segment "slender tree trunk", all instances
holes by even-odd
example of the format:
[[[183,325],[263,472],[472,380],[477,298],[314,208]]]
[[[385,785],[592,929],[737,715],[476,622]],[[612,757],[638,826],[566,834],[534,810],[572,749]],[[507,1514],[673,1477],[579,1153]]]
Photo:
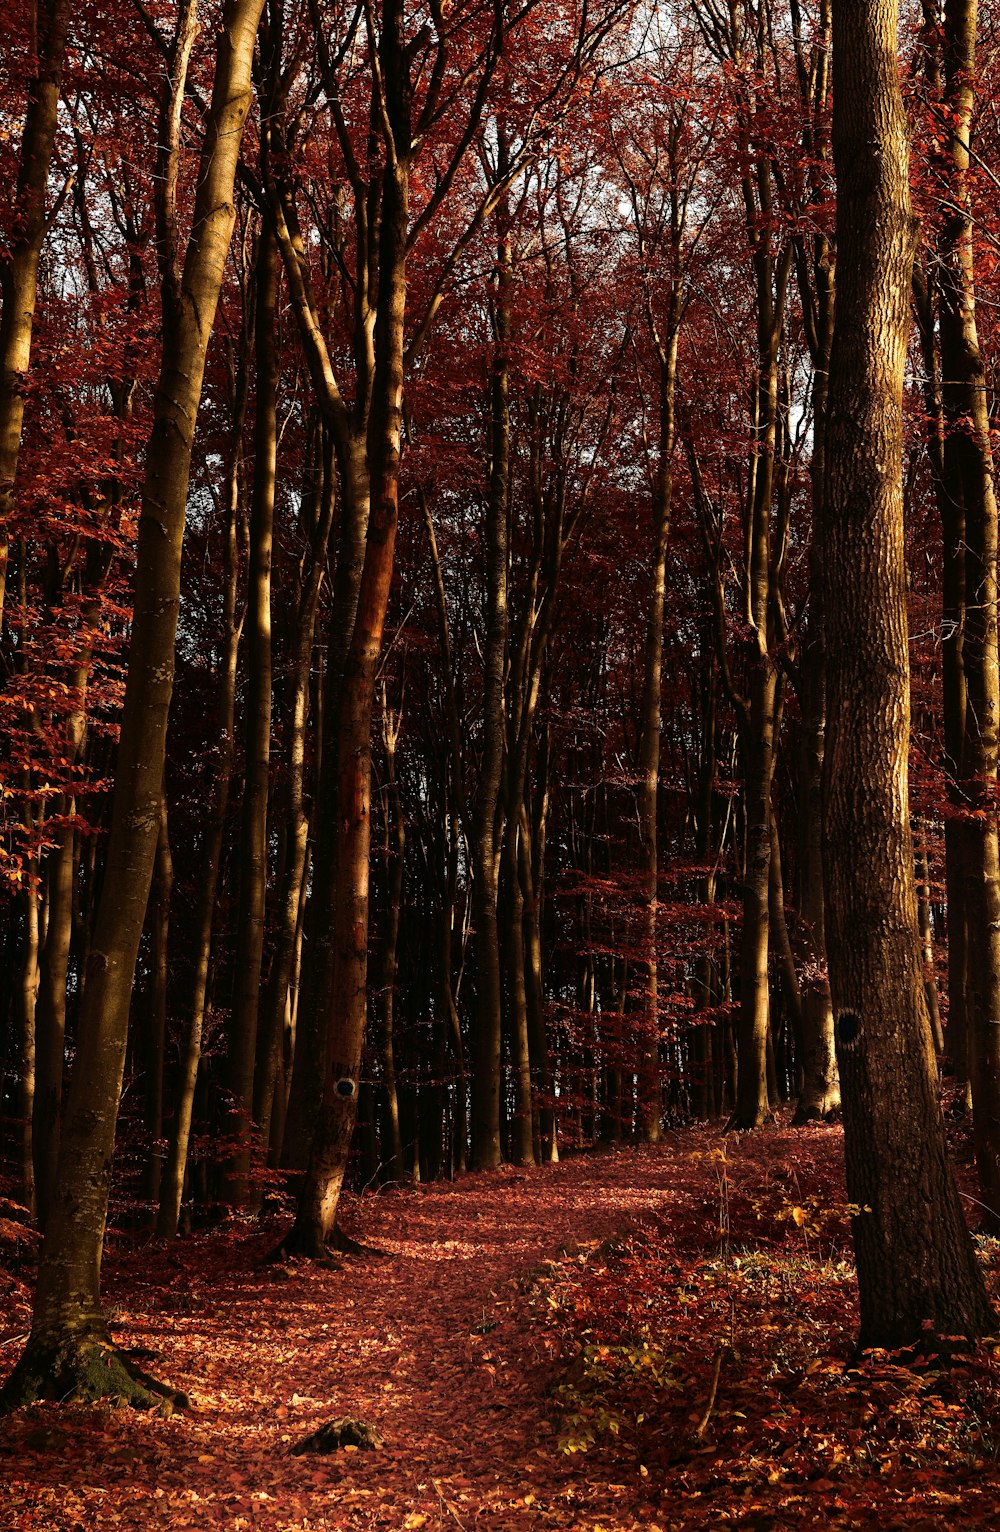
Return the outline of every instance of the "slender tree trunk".
[[[285,810],[285,862],[277,902],[277,920],[262,1022],[258,1035],[258,1057],[254,1083],[254,1121],[257,1126],[262,1155],[267,1154],[272,1137],[272,1119],[279,1082],[282,1044],[300,925],[301,900],[308,852],[309,823],[305,810],[306,730],[309,710],[310,674],[317,611],[324,573],[326,549],[332,524],[334,495],[334,466],[326,432],[322,432],[324,461],[319,469],[318,501],[319,513],[313,536],[312,560],[297,613],[297,644],[291,689]]]
[[[161,1178],[161,1156],[159,1145],[163,1130],[164,1064],[168,999],[170,907],[173,885],[173,868],[168,829],[167,804],[165,794],[162,800],[160,830],[156,851],[152,908],[152,948],[151,971],[152,983],[147,1027],[144,1032],[145,1115],[148,1144],[145,1183],[146,1196],[154,1207],[158,1204]]]
[[[21,1166],[24,1203],[31,1212],[36,1210],[33,1140],[34,1097],[36,1072],[36,1016],[39,981],[39,956],[40,938],[38,870],[37,857],[31,857],[27,865],[27,886],[25,896],[25,937],[18,988],[18,1003],[21,1056],[19,1080],[19,1113],[21,1124]]]
[[[924,970],[924,985],[931,1031],[936,1054],[942,1056],[944,1048],[944,1038],[938,998],[931,914],[931,893],[928,852],[925,841],[920,848],[917,859],[919,928]]]
[[[740,975],[740,1009],[738,1029],[738,1065],[736,1103],[728,1126],[743,1129],[758,1128],[771,1117],[767,1075],[767,1048],[770,1026],[768,951],[771,835],[770,824],[770,800],[774,742],[775,706],[777,674],[773,660],[768,653],[755,652],[751,659],[749,683],[749,716],[743,742],[746,835]]]
[[[741,743],[744,767],[745,855],[736,1103],[728,1126],[746,1129],[760,1127],[771,1115],[767,1070],[767,1053],[770,1025],[768,957],[771,832],[771,788],[776,740],[778,673],[773,647],[772,612],[775,573],[771,544],[771,517],[778,435],[779,355],[790,249],[776,260],[764,235],[754,232],[758,347],[758,376],[755,407],[755,444],[747,537],[747,701],[742,722]]]
[[[679,281],[674,283],[666,345],[659,362],[659,428],[658,459],[652,497],[652,556],[650,565],[644,667],[639,803],[640,839],[642,864],[644,994],[640,1047],[640,1135],[645,1143],[659,1142],[661,1125],[661,1097],[658,982],[658,900],[659,876],[658,824],[661,715],[661,678],[667,554],[672,494],[677,360],[682,298]]]
[[[67,977],[73,922],[74,830],[71,822],[61,828],[56,846],[49,859],[46,898],[45,938],[41,953],[35,1027],[35,1079],[32,1135],[36,1205],[39,1226],[44,1232],[56,1180],[62,1122],[65,1051]],[[72,800],[62,805],[72,815],[75,809]]]
[[[813,608],[803,659],[804,684],[800,812],[801,832],[800,916],[802,972],[801,997],[802,1019],[802,1083],[795,1114],[796,1123],[825,1119],[840,1108],[840,1091],[836,1059],[833,1018],[826,958],[825,905],[823,882],[823,832],[822,783],[826,725],[825,647],[822,636],[822,614]],[[818,550],[820,528],[814,508],[814,570],[811,575],[811,603],[822,594],[822,568]],[[814,483],[821,479],[822,464],[815,464]]]
[[[538,789],[544,801],[538,814],[539,830],[533,839],[527,809],[522,806],[518,869],[523,907],[523,935],[525,955],[525,987],[530,1048],[539,1099],[537,1111],[541,1157],[555,1164],[559,1158],[553,1070],[545,1017],[541,929],[541,904],[547,788],[544,770],[540,769]]]
[[[383,798],[383,814],[385,830],[386,884],[386,923],[383,945],[381,1038],[383,1101],[383,1157],[390,1179],[398,1180],[403,1168],[399,1107],[397,1092],[394,1031],[398,941],[402,901],[406,833],[395,763],[400,719],[384,708],[383,735],[386,753],[387,783]]]
[[[335,939],[332,916],[337,896],[339,840],[337,811],[339,745],[348,647],[356,620],[370,510],[370,483],[364,438],[351,437],[347,447],[338,450],[338,470],[341,495],[339,541],[328,624],[328,655],[323,697],[322,748],[316,799],[312,888],[306,909],[299,1014],[281,1162],[290,1170],[305,1170],[322,1096],[329,1022],[333,1006]]]
[[[41,253],[47,228],[46,195],[57,126],[62,73],[68,32],[73,9],[72,0],[40,0],[36,7],[37,23],[38,73],[29,85],[27,109],[21,140],[11,242],[0,261],[3,303],[0,318],[0,621],[2,625],[10,533],[15,505],[15,483],[21,440]]]
[[[246,759],[240,851],[239,908],[234,964],[234,994],[230,1021],[227,1077],[232,1113],[230,1130],[236,1145],[228,1173],[228,1195],[236,1206],[248,1206],[252,1196],[249,1181],[253,1111],[253,1091],[265,926],[268,873],[268,803],[270,768],[272,662],[271,621],[271,574],[277,447],[277,394],[279,375],[276,329],[278,262],[275,238],[265,218],[260,230],[255,271],[255,358],[256,380],[253,483],[250,522],[250,566],[248,574],[248,676],[246,734]]]
[[[902,491],[902,401],[914,236],[909,190],[908,137],[898,75],[896,0],[837,0],[834,10],[834,154],[837,177],[838,288],[828,410],[824,536],[829,723],[825,770],[825,866],[829,967],[844,1110],[848,1198],[860,1208],[853,1221],[861,1310],[861,1345],[895,1348],[921,1342],[928,1327],[936,1336],[979,1335],[994,1323],[948,1160],[922,977],[908,801],[909,675]]]
[[[949,0],[945,7],[944,69],[950,138],[948,209],[940,241],[940,331],[946,467],[950,496],[964,505],[966,610],[963,655],[967,695],[964,750],[959,783],[966,810],[962,825],[965,920],[967,929],[966,1021],[976,1157],[987,1228],[1000,1233],[1000,853],[996,801],[1000,688],[997,630],[997,559],[998,519],[986,374],[975,319],[973,224],[968,176],[975,105],[977,0]]]
[[[483,742],[472,834],[474,950],[476,961],[476,1024],[474,1038],[472,1110],[472,1168],[491,1169],[500,1165],[501,1031],[502,999],[497,908],[500,862],[501,815],[500,810],[505,731],[505,672],[507,652],[508,518],[510,430],[508,359],[510,320],[511,245],[505,218],[501,216],[494,304],[494,340],[490,387],[491,423],[491,459],[485,535],[487,605],[484,653]],[[499,174],[506,174],[505,142],[501,131],[498,162]]]
[[[181,1040],[174,1095],[174,1114],[165,1169],[161,1183],[157,1235],[169,1240],[177,1236],[186,1173],[207,1000],[216,899],[223,850],[235,749],[235,705],[238,653],[243,621],[237,615],[240,567],[237,530],[242,456],[241,445],[247,396],[246,354],[243,348],[235,377],[224,543],[224,579],[222,651],[217,678],[217,749],[209,792],[209,803],[199,883],[193,992]]]
[[[525,970],[523,897],[518,872],[518,843],[520,836],[520,818],[508,817],[504,841],[502,903],[505,917],[502,950],[507,983],[507,1014],[509,1043],[514,1074],[514,1120],[511,1126],[511,1158],[516,1164],[531,1165],[535,1164],[531,1066]]]
[[[99,1278],[133,980],[158,839],[167,719],[173,676],[182,543],[192,447],[208,345],[234,222],[233,191],[243,125],[250,104],[253,46],[263,0],[228,0],[219,32],[212,100],[207,113],[191,233],[182,273],[166,270],[163,354],[146,461],[128,675],[118,755],[111,832],[79,1020],[77,1055],[66,1106],[61,1154],[40,1263],[30,1339],[0,1399],[6,1408],[44,1397],[112,1395],[147,1406],[154,1396],[109,1340],[100,1302]]]

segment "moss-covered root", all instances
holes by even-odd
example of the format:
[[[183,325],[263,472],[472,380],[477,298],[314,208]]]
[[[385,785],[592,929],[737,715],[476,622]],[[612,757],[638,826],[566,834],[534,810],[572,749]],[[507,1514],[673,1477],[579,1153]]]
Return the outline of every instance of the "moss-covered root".
[[[116,1405],[157,1411],[166,1417],[188,1406],[187,1396],[151,1377],[133,1364],[126,1355],[105,1337],[86,1336],[56,1344],[47,1345],[31,1337],[17,1365],[0,1391],[0,1415],[43,1401],[89,1403],[101,1400]]]

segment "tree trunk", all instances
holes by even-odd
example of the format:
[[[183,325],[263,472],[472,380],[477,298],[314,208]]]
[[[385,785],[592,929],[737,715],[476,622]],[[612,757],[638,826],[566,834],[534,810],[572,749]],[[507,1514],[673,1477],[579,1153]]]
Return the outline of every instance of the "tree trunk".
[[[67,975],[72,934],[75,831],[71,822],[61,826],[56,847],[49,858],[46,897],[45,939],[41,951],[37,1006],[35,1014],[35,1080],[32,1136],[36,1205],[39,1228],[44,1231],[55,1185],[61,1134],[65,1053]],[[73,800],[62,806],[73,815]]]
[[[21,440],[41,252],[47,228],[46,195],[57,126],[61,82],[68,30],[73,9],[72,0],[40,0],[36,7],[37,25],[38,73],[29,85],[27,109],[21,141],[11,242],[3,257],[3,302],[0,317],[0,623],[3,616],[10,531],[15,507],[14,491]]]
[[[541,930],[541,890],[543,870],[547,785],[544,779],[546,773],[540,768],[538,789],[544,801],[537,815],[539,822],[537,834],[533,839],[527,809],[522,806],[518,869],[523,907],[523,935],[525,955],[525,985],[530,1048],[539,1101],[537,1107],[540,1150],[543,1159],[553,1163],[558,1162],[559,1156],[553,1071],[545,1017]]]
[[[518,843],[520,836],[520,817],[508,817],[503,853],[503,879],[502,900],[504,911],[503,955],[507,982],[507,1013],[509,1045],[514,1074],[514,1118],[511,1128],[511,1160],[520,1165],[534,1165],[534,1123],[525,967],[523,898],[518,872]]]
[[[229,1031],[227,1081],[231,1099],[230,1133],[236,1146],[228,1170],[228,1196],[236,1207],[248,1206],[252,1196],[249,1181],[253,1119],[253,1092],[268,880],[268,805],[270,760],[272,665],[271,620],[271,573],[277,446],[277,394],[279,375],[276,330],[278,265],[276,241],[265,218],[260,229],[255,272],[255,344],[256,386],[254,433],[254,467],[250,524],[250,566],[248,574],[248,671],[245,774],[240,848],[239,909],[234,962],[235,983]]]
[[[241,445],[247,396],[246,352],[242,349],[235,379],[224,544],[223,644],[217,679],[217,753],[212,774],[197,906],[194,986],[180,1046],[174,1098],[174,1115],[161,1191],[157,1228],[158,1237],[170,1240],[177,1236],[185,1180],[206,1009],[214,921],[235,750],[235,703],[238,653],[243,621],[238,617],[239,559],[237,531],[242,453]]]
[[[337,757],[336,890],[333,908],[333,979],[322,1097],[294,1226],[284,1244],[289,1251],[317,1256],[332,1235],[356,1117],[361,1060],[366,1021],[369,897],[371,728],[376,679],[392,576],[397,521],[402,415],[409,182],[410,94],[402,8],[398,0],[385,0],[379,53],[392,137],[383,171],[378,256],[379,294],[374,340],[375,368],[366,454],[371,468],[371,509],[354,626],[345,668]]]
[[[385,830],[386,886],[386,920],[383,944],[381,1038],[383,1101],[383,1124],[382,1157],[390,1179],[399,1180],[403,1167],[399,1107],[397,1092],[394,1030],[398,940],[402,902],[406,832],[395,765],[396,751],[400,723],[398,715],[393,716],[384,705],[383,736],[386,750],[387,782],[383,798],[383,817]]]
[[[321,428],[321,462],[316,472],[320,481],[313,491],[319,510],[312,537],[312,561],[300,599],[296,627],[296,653],[292,677],[284,822],[285,832],[285,861],[277,902],[277,920],[261,1028],[258,1033],[258,1056],[254,1082],[254,1116],[262,1156],[267,1156],[272,1137],[272,1115],[276,1104],[275,1093],[279,1081],[282,1045],[299,930],[301,904],[308,849],[309,823],[305,810],[305,764],[311,666],[317,609],[323,580],[335,495],[334,468],[328,434]]]
[[[743,731],[744,785],[746,828],[740,976],[740,1000],[736,1102],[729,1123],[730,1128],[750,1129],[762,1126],[771,1116],[767,1074],[767,1049],[770,1026],[768,955],[771,834],[770,809],[777,675],[774,661],[768,653],[755,652],[751,659],[749,682],[749,719]]]
[[[996,803],[1000,678],[997,632],[997,556],[998,522],[986,373],[978,337],[975,313],[973,225],[968,174],[975,105],[977,0],[949,0],[945,7],[944,70],[949,137],[949,198],[940,243],[940,332],[946,480],[951,498],[963,504],[965,519],[965,624],[963,656],[967,696],[964,749],[961,772],[964,909],[967,930],[966,1023],[975,1148],[986,1225],[991,1233],[1000,1232],[1000,850]]]
[[[328,622],[328,658],[323,694],[322,745],[316,797],[312,888],[306,910],[300,1004],[281,1162],[291,1170],[305,1170],[322,1096],[327,1046],[327,1025],[332,1012],[335,942],[332,915],[337,895],[339,840],[337,812],[339,746],[348,648],[356,621],[370,511],[370,483],[364,438],[352,435],[345,446],[338,444],[338,469],[341,501],[338,550]]]
[[[938,999],[931,913],[931,892],[928,853],[926,843],[922,843],[917,859],[918,883],[918,906],[919,928],[924,970],[924,987],[932,1036],[936,1053],[940,1058],[944,1049],[944,1038]]]
[[[658,455],[652,495],[652,555],[650,563],[644,665],[641,748],[639,766],[639,816],[642,865],[644,999],[641,1017],[639,1110],[641,1139],[647,1143],[659,1142],[661,1127],[661,1089],[659,1044],[658,957],[657,953],[659,872],[658,825],[661,713],[661,677],[667,553],[672,495],[676,380],[682,297],[679,279],[674,281],[666,343],[659,360],[659,430]]]
[[[40,938],[38,872],[37,857],[32,857],[26,866],[25,919],[25,939],[18,988],[18,1014],[21,1050],[19,1081],[19,1114],[21,1125],[21,1167],[24,1204],[32,1212],[36,1210],[33,1140],[33,1109],[36,1069],[36,1016],[39,981],[39,954]]]
[[[131,641],[108,853],[79,1019],[77,1056],[67,1100],[58,1173],[45,1233],[29,1341],[0,1398],[5,1408],[42,1398],[115,1396],[148,1407],[155,1395],[110,1342],[100,1303],[99,1278],[133,980],[159,832],[166,729],[173,675],[182,543],[193,440],[208,347],[234,221],[233,190],[243,125],[251,101],[251,65],[262,0],[228,0],[219,32],[212,100],[206,118],[191,235],[182,273],[166,272],[163,353],[148,449],[140,524]]]
[[[170,906],[173,887],[173,869],[168,830],[167,804],[165,793],[162,799],[160,826],[155,862],[154,895],[151,902],[152,922],[151,989],[148,1020],[142,1029],[144,1059],[146,1132],[148,1141],[145,1180],[145,1194],[152,1206],[158,1205],[161,1174],[161,1156],[159,1146],[163,1131],[164,1062],[168,997]]]
[[[824,528],[829,724],[824,783],[828,955],[844,1111],[848,1197],[859,1209],[853,1224],[861,1308],[860,1345],[897,1348],[936,1336],[979,1335],[994,1323],[948,1160],[922,979],[908,801],[909,673],[902,489],[902,403],[914,230],[909,195],[908,134],[899,83],[896,0],[839,0],[834,10],[834,156],[837,175],[838,292],[829,391]]]
[[[501,216],[494,309],[494,341],[490,383],[491,456],[485,532],[487,601],[483,695],[483,743],[472,833],[474,950],[476,961],[476,1021],[473,1058],[472,1125],[472,1165],[477,1170],[494,1169],[500,1164],[501,1030],[502,1000],[497,906],[500,860],[501,815],[500,810],[505,731],[505,676],[508,630],[508,519],[510,428],[508,361],[510,321],[511,247],[505,219]],[[499,132],[498,172],[506,173],[505,140]]]

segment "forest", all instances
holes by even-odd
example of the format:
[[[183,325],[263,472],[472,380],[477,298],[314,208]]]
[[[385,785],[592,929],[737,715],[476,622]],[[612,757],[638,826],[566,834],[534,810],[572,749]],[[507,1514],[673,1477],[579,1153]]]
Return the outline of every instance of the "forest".
[[[5,0],[0,48],[0,1532],[519,1528],[622,1532],[717,1528],[996,1526],[1000,1472],[1000,666],[994,438],[1000,426],[1000,2],[961,0]]]

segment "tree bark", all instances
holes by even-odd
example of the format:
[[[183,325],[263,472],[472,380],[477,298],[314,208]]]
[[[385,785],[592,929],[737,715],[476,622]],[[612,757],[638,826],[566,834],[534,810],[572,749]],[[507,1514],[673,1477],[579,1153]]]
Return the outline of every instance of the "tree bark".
[[[234,222],[233,191],[243,125],[250,105],[252,55],[263,0],[228,0],[219,32],[211,106],[207,112],[191,232],[182,272],[165,267],[163,350],[143,487],[130,653],[107,859],[79,1020],[77,1057],[68,1095],[58,1173],[44,1240],[29,1341],[0,1398],[5,1408],[43,1398],[115,1396],[148,1407],[155,1395],[110,1342],[100,1303],[99,1280],[133,979],[159,832],[166,729],[173,675],[183,533],[193,439],[208,347]]]
[[[861,1308],[860,1345],[903,1348],[936,1336],[979,1335],[994,1322],[948,1160],[922,979],[908,798],[909,674],[902,490],[902,403],[914,230],[910,204],[908,136],[898,74],[896,0],[836,0],[833,33],[834,87],[833,145],[837,180],[838,287],[828,407],[824,533],[829,722],[824,784],[829,969],[843,1098],[848,1197],[858,1208],[853,1224]]]

